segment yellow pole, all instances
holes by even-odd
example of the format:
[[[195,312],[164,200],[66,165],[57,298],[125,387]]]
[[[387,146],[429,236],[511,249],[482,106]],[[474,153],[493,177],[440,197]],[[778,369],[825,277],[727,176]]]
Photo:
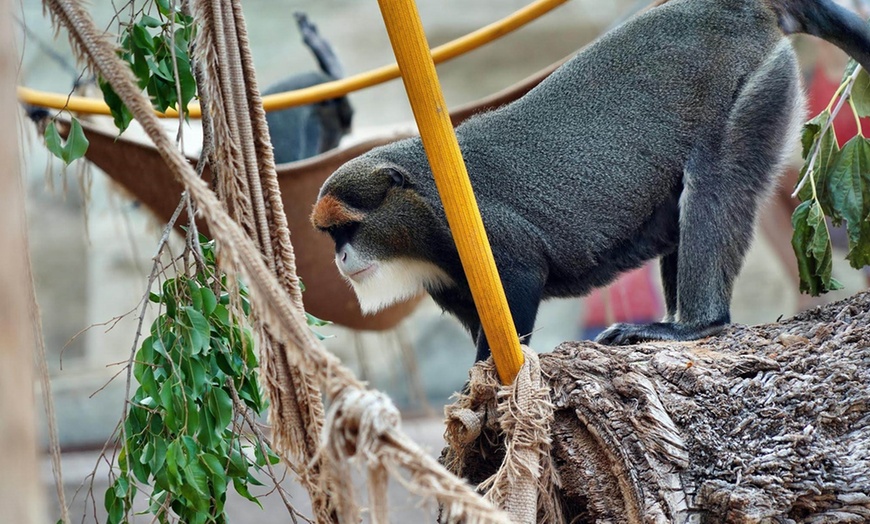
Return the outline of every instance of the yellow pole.
[[[445,210],[446,214],[499,375],[504,384],[511,384],[524,361],[519,342],[479,211],[452,126],[416,6],[414,0],[378,0],[382,14],[412,108]]]

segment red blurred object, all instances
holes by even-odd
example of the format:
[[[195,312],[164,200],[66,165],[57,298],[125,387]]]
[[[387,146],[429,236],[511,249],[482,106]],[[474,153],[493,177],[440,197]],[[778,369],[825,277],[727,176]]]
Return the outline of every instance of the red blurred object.
[[[642,267],[622,275],[618,280],[606,288],[596,289],[585,300],[585,311],[583,329],[585,337],[590,338],[614,322],[631,322],[640,323],[660,320],[664,314],[663,299],[654,271],[658,271],[658,261],[652,261]]]
[[[841,77],[830,78],[823,63],[819,63],[813,72],[808,87],[808,99],[809,119],[825,110],[841,82]],[[840,148],[858,133],[858,127],[852,111],[848,106],[844,106],[834,120],[834,128]],[[861,125],[864,130],[870,130],[870,118],[861,118]]]

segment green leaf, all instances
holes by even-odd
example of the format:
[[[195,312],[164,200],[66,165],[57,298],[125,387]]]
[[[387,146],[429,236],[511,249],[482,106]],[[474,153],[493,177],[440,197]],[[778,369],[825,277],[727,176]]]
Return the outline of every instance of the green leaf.
[[[153,454],[148,463],[151,468],[151,471],[159,471],[164,467],[168,448],[166,441],[162,438],[158,437],[152,441],[154,450]]]
[[[108,82],[99,76],[98,83],[103,95],[104,100],[107,104],[113,117],[114,122],[120,134],[126,130],[133,118],[132,114]]]
[[[832,267],[831,260],[831,250],[830,239],[822,210],[819,205],[812,205],[808,215],[807,222],[813,230],[808,249],[808,255],[812,256],[818,263],[816,270],[816,275],[824,281],[830,280],[830,276]]]
[[[193,307],[202,312],[202,297],[200,287],[197,282],[193,279],[187,279],[187,284],[190,298],[192,302]]]
[[[306,319],[308,326],[319,327],[327,326],[332,324],[332,322],[320,319],[306,312]]]
[[[228,393],[221,388],[216,388],[212,390],[208,403],[210,412],[214,416],[216,427],[222,429],[227,427],[231,421],[233,416],[233,403]]]
[[[148,15],[142,15],[140,22],[144,27],[155,28],[160,27],[164,24],[161,21],[155,18]]]
[[[810,152],[813,144],[831,116],[830,111],[826,109],[811,120],[805,123],[802,128],[801,134],[802,154],[802,158],[806,159]]]
[[[166,315],[170,318],[175,318],[177,311],[177,301],[176,303],[177,289],[175,279],[168,279],[163,285],[163,301],[166,308]]]
[[[223,432],[223,428],[216,428],[215,425],[214,418],[207,409],[203,409],[199,415],[200,423],[199,431],[197,433],[198,440],[205,448],[210,448],[220,441],[221,435]]]
[[[853,85],[850,96],[850,103],[860,117],[865,117],[870,116],[870,74],[864,69],[862,69]]]
[[[850,248],[855,247],[859,242],[861,235],[862,223],[870,211],[870,201],[865,201],[865,196],[870,197],[870,188],[864,187],[864,175],[870,168],[870,142],[858,135],[844,145],[833,166],[828,183],[832,208],[830,215],[834,218],[846,219]]]
[[[197,460],[191,460],[184,469],[186,481],[190,482],[199,494],[207,496],[209,492],[208,485],[208,478],[206,474],[206,471]]]
[[[152,397],[159,396],[160,386],[155,379],[153,371],[151,367],[147,366],[142,374],[140,384],[144,393]]]
[[[71,120],[70,130],[66,142],[63,143],[54,121],[50,122],[46,128],[44,133],[44,137],[47,149],[56,157],[60,159],[67,165],[84,156],[89,144],[79,121],[74,116]]]
[[[175,404],[175,397],[180,394],[171,380],[167,380],[161,386],[159,394],[160,402],[165,412],[165,423],[170,430],[176,433],[181,429],[182,425],[177,416],[177,412]]]
[[[189,306],[185,306],[183,310],[190,324],[191,348],[191,354],[196,355],[209,347],[210,331],[210,325],[203,315],[195,309]]]
[[[792,242],[798,264],[800,279],[800,290],[815,296],[833,290],[842,288],[840,284],[831,277],[832,265],[832,255],[828,230],[821,207],[818,202],[812,201],[801,202],[794,213],[792,219],[794,231]]]
[[[131,29],[132,35],[132,40],[135,46],[153,54],[156,49],[154,39],[150,34],[146,28],[145,25],[140,22],[133,25]]]
[[[257,486],[264,486],[264,484],[258,479],[249,473],[248,474],[246,478],[248,483]]]
[[[225,474],[225,468],[217,457],[212,454],[206,453],[199,456],[201,461],[212,474],[216,476]]]
[[[139,459],[141,463],[146,464],[144,463],[148,463],[152,460],[154,453],[154,446],[153,442],[147,442],[143,448],[142,453]]]
[[[117,498],[125,498],[129,490],[129,483],[127,479],[122,476],[118,476],[113,485],[113,489]]]
[[[849,59],[846,66],[842,77],[840,83],[841,84],[845,83],[848,79],[853,73],[858,64],[854,59]]]
[[[815,183],[818,198],[826,214],[831,214],[831,207],[828,189],[828,177],[839,152],[839,148],[833,126],[829,127],[823,136],[819,137],[821,131],[830,119],[830,113],[826,110],[818,115],[804,126],[802,134],[803,156],[805,163],[800,173],[799,179],[803,179],[809,161],[808,157],[815,142],[821,140],[819,147],[819,156],[814,164],[812,176]],[[802,201],[812,199],[812,183],[806,183],[798,195]]]
[[[236,376],[238,373],[237,359],[234,354],[225,352],[215,353],[215,362],[219,370],[226,376]]]
[[[243,497],[249,500],[258,504],[262,508],[260,501],[256,497],[252,496],[248,490],[246,483],[238,477],[233,477],[233,485],[237,493]]]
[[[223,511],[226,500],[227,484],[227,477],[222,474],[212,477],[213,490],[214,496],[215,513],[222,513]]]
[[[132,50],[130,59],[128,60],[131,66],[131,68],[137,80],[137,84],[140,89],[144,89],[148,83],[151,75],[148,65],[148,59],[144,51],[137,47],[136,49]]]
[[[200,397],[204,393],[209,382],[209,377],[207,376],[205,367],[201,361],[197,359],[190,359],[187,363],[189,371],[187,378],[188,378],[188,383],[191,387],[192,394],[196,397]]]
[[[236,440],[233,444],[229,454],[229,459],[230,459],[228,471],[230,476],[239,477],[243,477],[247,475],[248,463],[245,456],[242,454],[239,442]]]
[[[199,427],[200,421],[199,423],[200,412],[194,400],[191,396],[187,396],[186,415],[186,422],[185,424],[188,432],[192,432]]]
[[[168,491],[162,491],[153,493],[151,498],[151,502],[149,506],[149,511],[153,514],[158,514],[162,509],[165,503],[165,501],[168,495]]]
[[[183,459],[183,453],[181,443],[177,440],[172,441],[167,448],[166,461],[166,469],[169,475],[170,486],[175,490],[181,483],[179,459]]]
[[[220,324],[224,326],[230,326],[231,324],[230,315],[228,309],[227,309],[222,297],[220,302],[215,308],[213,312],[213,316],[217,319]]]
[[[799,284],[801,292],[809,293],[814,296],[818,296],[820,286],[815,274],[815,260],[809,256],[807,247],[812,233],[812,229],[807,222],[810,207],[814,204],[812,201],[803,201],[795,210],[792,217],[793,234],[792,243],[798,266],[800,280]]]
[[[82,127],[80,123],[76,118],[72,118],[70,131],[65,145],[63,149],[63,158],[67,165],[84,156],[90,143],[85,135]]]
[[[44,138],[47,148],[51,154],[59,159],[63,160],[63,147],[60,135],[57,129],[54,120],[47,125],[44,134]]]
[[[857,242],[850,247],[847,258],[854,269],[859,269],[870,264],[870,222],[865,220],[860,223],[860,233]]]
[[[124,515],[124,507],[123,500],[119,500],[114,489],[107,489],[105,493],[104,502],[104,506],[107,511],[107,524],[119,524],[123,521]]]
[[[201,310],[205,316],[210,316],[214,312],[217,306],[217,300],[212,290],[207,287],[201,287],[200,292],[202,299],[202,305]]]
[[[161,15],[167,17],[171,16],[172,12],[171,7],[170,0],[156,0],[156,4]]]
[[[258,381],[257,381],[255,376],[251,376],[240,385],[239,390],[239,396],[243,399],[248,406],[258,412],[262,411],[262,399],[260,394]]]

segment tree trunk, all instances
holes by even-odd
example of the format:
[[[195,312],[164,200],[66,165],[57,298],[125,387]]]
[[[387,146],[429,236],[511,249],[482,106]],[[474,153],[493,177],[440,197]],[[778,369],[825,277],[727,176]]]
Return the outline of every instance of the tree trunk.
[[[757,523],[870,523],[870,293],[863,293],[843,302],[815,309],[781,323],[751,327],[733,326],[717,337],[686,343],[652,343],[623,347],[607,347],[588,342],[566,343],[540,359],[556,406],[552,453],[561,477],[561,496],[567,522],[586,523]],[[467,459],[462,470],[473,480],[485,478],[498,464],[501,453],[492,449]]]

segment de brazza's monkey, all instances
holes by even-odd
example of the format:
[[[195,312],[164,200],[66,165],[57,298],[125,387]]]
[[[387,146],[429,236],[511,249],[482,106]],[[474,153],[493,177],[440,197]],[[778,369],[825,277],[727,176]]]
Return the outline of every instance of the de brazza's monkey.
[[[352,120],[353,110],[347,97],[344,96],[315,103],[266,113],[271,142],[274,148],[274,159],[276,163],[291,162],[311,157],[337,147],[342,137],[350,131]],[[262,94],[267,95],[305,88],[343,78],[343,69],[337,56],[329,42],[319,34],[317,29],[304,13],[296,12],[294,16],[305,43],[319,64],[320,70],[292,75],[265,89]]]
[[[860,17],[828,0],[670,0],[623,24],[568,61],[522,99],[474,118],[455,129],[519,335],[530,335],[541,299],[582,295],[653,258],[660,257],[667,314],[665,321],[643,325],[615,324],[597,338],[606,344],[625,344],[648,340],[691,340],[717,333],[729,322],[732,287],[750,242],[758,206],[774,185],[781,167],[795,143],[804,114],[797,59],[786,35],[797,32],[810,33],[838,45],[865,67],[870,67],[870,32]],[[490,354],[420,139],[412,138],[372,150],[340,167],[324,184],[312,215],[313,224],[335,239],[337,267],[352,284],[365,311],[374,311],[426,289],[442,308],[456,316],[477,338],[478,360]]]

